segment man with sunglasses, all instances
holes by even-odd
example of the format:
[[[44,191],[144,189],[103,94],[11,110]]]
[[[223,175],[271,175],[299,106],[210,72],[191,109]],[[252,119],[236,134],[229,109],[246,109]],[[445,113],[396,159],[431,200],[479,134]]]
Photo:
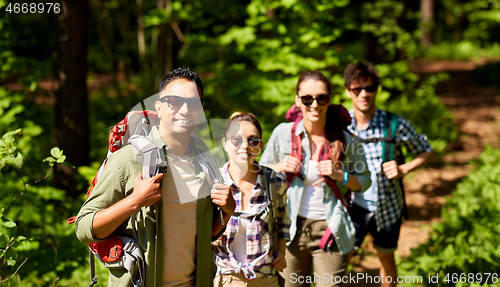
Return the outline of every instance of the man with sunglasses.
[[[382,286],[396,286],[397,270],[394,258],[394,253],[397,247],[402,219],[404,196],[401,178],[411,171],[425,164],[430,158],[432,154],[432,148],[428,142],[426,136],[418,133],[408,120],[396,115],[391,114],[376,107],[375,101],[380,81],[378,73],[371,64],[355,63],[348,66],[344,73],[344,83],[346,96],[352,100],[353,108],[350,112],[352,118],[352,122],[348,130],[362,139],[368,165],[371,172],[372,185],[364,192],[355,192],[353,196],[353,205],[351,209],[351,214],[356,230],[356,246],[359,247],[368,232],[375,238],[373,243],[381,263],[380,274]],[[382,141],[386,138],[384,132],[391,123],[390,117],[396,117],[393,144],[385,143],[386,148],[393,146],[394,160],[383,161]],[[418,156],[406,164],[400,149],[404,145],[411,152]]]
[[[220,236],[234,211],[235,203],[228,187],[217,182],[221,177],[216,164],[202,140],[192,134],[202,119],[203,87],[199,75],[190,69],[180,68],[168,73],[161,82],[159,98],[154,104],[161,124],[152,127],[148,137],[162,152],[162,161],[168,169],[149,179],[141,179],[142,164],[137,159],[137,154],[132,145],[127,145],[111,155],[95,187],[80,211],[76,222],[77,236],[83,242],[98,241],[106,238],[112,234],[137,237],[137,242],[143,252],[145,267],[144,286],[191,286],[204,287],[213,285],[214,266],[212,261],[211,242]],[[121,269],[110,269],[108,286],[132,286],[131,274]]]

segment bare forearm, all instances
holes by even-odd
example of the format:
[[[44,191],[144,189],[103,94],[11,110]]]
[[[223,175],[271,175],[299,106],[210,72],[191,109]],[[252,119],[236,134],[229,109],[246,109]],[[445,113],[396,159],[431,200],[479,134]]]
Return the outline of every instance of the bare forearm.
[[[404,175],[405,175],[414,170],[426,164],[432,158],[433,154],[433,152],[426,152],[419,154],[416,158],[409,162],[400,166],[400,168],[402,171]]]
[[[352,174],[349,174],[349,177],[347,183],[344,185],[347,187],[351,190],[357,191],[361,189],[361,186],[359,180],[357,176]]]
[[[344,184],[345,186],[351,190],[352,190],[356,191],[361,189],[361,186],[358,178],[356,175],[349,173],[347,183]],[[343,183],[344,182],[347,171],[341,170],[337,170],[339,171],[334,171],[330,177],[331,178],[335,180],[339,183]]]
[[[111,206],[105,209],[98,211],[95,215],[93,220],[92,225],[94,232],[94,237],[101,239],[107,238],[111,234],[136,211],[141,208],[134,203],[131,198],[127,197]]]
[[[285,239],[279,239],[279,250],[284,256],[286,252],[286,244],[287,240]]]

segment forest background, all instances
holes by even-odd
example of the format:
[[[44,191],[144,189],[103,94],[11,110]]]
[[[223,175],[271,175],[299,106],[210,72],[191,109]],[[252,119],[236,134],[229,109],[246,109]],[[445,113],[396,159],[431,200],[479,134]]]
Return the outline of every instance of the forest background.
[[[156,94],[162,76],[178,66],[190,67],[202,75],[205,91],[205,114],[207,119],[226,119],[234,111],[253,112],[263,124],[265,141],[275,126],[284,120],[284,114],[294,101],[295,88],[300,72],[321,68],[333,84],[334,102],[350,107],[343,91],[343,69],[355,60],[375,63],[382,79],[377,105],[402,115],[428,136],[438,155],[435,161],[436,165],[458,138],[452,115],[435,94],[436,84],[446,85],[449,75],[445,73],[420,73],[415,67],[421,61],[449,60],[467,62],[482,67],[470,75],[482,85],[500,89],[499,73],[500,47],[500,2],[495,0],[370,0],[306,0],[188,1],[166,0],[86,0],[57,2],[60,12],[47,11],[47,2],[33,1],[28,3],[0,0],[0,136],[0,280],[0,286],[87,286],[89,275],[87,247],[76,239],[73,225],[66,224],[66,219],[76,214],[86,196],[86,189],[106,155],[109,128],[121,120],[130,109],[142,100]],[[421,246],[399,266],[401,274],[498,272],[500,265],[498,249],[500,242],[499,213],[500,209],[500,153],[488,147],[481,158],[475,161],[478,167],[443,211],[444,222],[436,227],[429,242]],[[100,282],[106,282],[106,270],[99,267]],[[458,280],[443,285],[463,284]],[[214,147],[221,140],[214,136]]]

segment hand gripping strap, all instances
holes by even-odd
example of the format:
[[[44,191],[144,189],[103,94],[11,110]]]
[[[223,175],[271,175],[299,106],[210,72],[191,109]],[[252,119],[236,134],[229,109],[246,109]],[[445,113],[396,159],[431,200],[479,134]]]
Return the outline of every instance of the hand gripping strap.
[[[331,187],[338,200],[340,200],[342,204],[346,210],[349,216],[350,211],[349,206],[345,197],[341,193],[336,184],[335,180],[334,180],[327,176],[323,177],[328,186]],[[318,245],[321,249],[325,250],[332,245],[334,240],[333,235],[329,227],[327,227]],[[321,149],[321,154],[320,152],[319,160],[327,160],[329,153],[329,149],[327,145],[325,151],[325,145],[323,145]]]
[[[193,135],[191,139],[193,140],[195,149],[194,152],[196,158],[200,164],[204,173],[205,173],[208,182],[211,186],[214,184],[223,183],[223,180],[216,162],[210,154],[208,148],[201,138],[197,136]],[[226,224],[223,217],[223,212],[220,206],[217,206],[217,210],[219,214],[221,224],[224,225]]]
[[[142,173],[142,178],[145,179],[151,178],[159,173],[160,166],[162,163],[161,153],[159,148],[150,140],[146,136],[135,135],[129,138],[128,143],[133,145],[141,154],[143,170]]]

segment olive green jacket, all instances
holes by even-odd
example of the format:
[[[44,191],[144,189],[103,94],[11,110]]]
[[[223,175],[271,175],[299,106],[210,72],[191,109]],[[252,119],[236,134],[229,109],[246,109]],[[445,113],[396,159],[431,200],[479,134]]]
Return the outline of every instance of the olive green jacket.
[[[95,238],[92,226],[93,217],[97,211],[104,209],[121,200],[133,192],[134,182],[136,175],[142,172],[142,165],[137,151],[130,144],[110,155],[105,167],[100,175],[96,185],[80,210],[76,222],[76,233],[79,240],[84,243],[101,240]],[[207,195],[197,200],[196,277],[196,286],[204,287],[213,285],[214,266],[212,258],[211,241],[220,236],[224,230],[216,237],[212,239],[212,225],[217,223],[220,215],[210,197],[210,191],[211,187],[207,181],[206,176],[197,160],[193,160],[195,176],[201,178],[202,182],[200,194]],[[152,206],[142,208],[137,212],[136,221],[138,240],[138,244],[143,252],[145,264],[145,287],[162,286],[164,254],[163,241],[162,206],[161,201]],[[123,268],[110,269],[108,286],[132,286],[130,274]],[[116,235],[133,237],[132,223],[129,217],[114,233]],[[156,127],[153,127],[148,138],[162,149],[164,145],[168,154],[169,149],[162,139]],[[208,152],[206,145],[198,137],[192,136],[190,143],[192,151],[202,148]],[[163,187],[164,192],[167,187]]]

